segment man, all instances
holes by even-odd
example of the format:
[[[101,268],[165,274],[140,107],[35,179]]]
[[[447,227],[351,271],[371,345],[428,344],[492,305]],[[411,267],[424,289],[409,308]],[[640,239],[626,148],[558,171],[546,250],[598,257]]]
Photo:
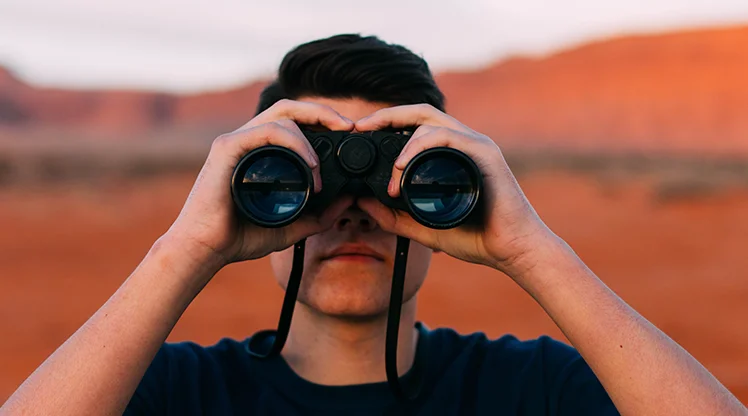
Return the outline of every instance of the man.
[[[376,38],[345,35],[304,44],[285,56],[277,80],[262,93],[258,115],[239,129],[216,139],[179,217],[153,247],[135,271],[101,309],[28,378],[3,408],[1,414],[85,415],[90,414],[361,414],[611,415],[746,415],[746,409],[695,359],[616,296],[581,261],[565,243],[545,226],[521,191],[495,142],[443,113],[443,99],[425,62],[403,47],[387,44]],[[330,130],[369,131],[388,127],[419,126],[395,163],[389,194],[399,195],[398,180],[407,162],[424,149],[447,145],[470,155],[484,175],[485,227],[478,231],[462,228],[438,231],[421,226],[406,214],[388,209],[374,199],[342,196],[319,217],[304,217],[282,229],[260,228],[237,219],[228,187],[234,166],[250,150],[269,144],[287,147],[303,158],[313,170],[315,191],[321,188],[317,156],[300,131],[298,125],[322,125]],[[276,278],[283,287],[289,277],[293,243],[307,237],[304,275],[292,326],[282,357],[262,361],[248,355],[247,341],[224,340],[208,348],[189,343],[162,345],[183,311],[218,270],[230,263],[270,255]],[[509,336],[490,341],[482,334],[460,335],[449,329],[430,329],[415,323],[416,297],[434,251],[503,271],[532,296],[547,311],[576,349],[544,337],[524,342]],[[405,385],[423,382],[421,396],[410,404],[396,401],[385,383],[384,339],[396,234],[412,239],[405,288],[397,367]],[[273,342],[267,336],[258,343]]]

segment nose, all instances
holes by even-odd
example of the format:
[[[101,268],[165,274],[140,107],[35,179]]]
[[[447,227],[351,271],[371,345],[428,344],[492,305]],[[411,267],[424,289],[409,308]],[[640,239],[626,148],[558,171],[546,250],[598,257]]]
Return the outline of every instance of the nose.
[[[337,220],[334,226],[335,229],[339,231],[368,232],[375,231],[378,227],[377,223],[363,211],[354,204],[347,209]]]

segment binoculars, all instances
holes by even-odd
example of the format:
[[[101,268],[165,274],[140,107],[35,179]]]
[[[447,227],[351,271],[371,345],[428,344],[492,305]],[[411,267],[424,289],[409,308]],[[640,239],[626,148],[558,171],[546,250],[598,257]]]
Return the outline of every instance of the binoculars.
[[[404,169],[400,183],[401,195],[397,198],[390,197],[387,191],[394,162],[412,134],[412,130],[384,130],[364,132],[330,131],[321,132],[301,129],[319,157],[322,191],[314,193],[311,169],[301,157],[287,148],[271,145],[259,147],[246,154],[235,167],[231,183],[232,198],[239,212],[249,221],[263,227],[280,227],[290,224],[305,212],[320,213],[339,195],[351,194],[357,197],[374,196],[386,206],[407,212],[422,225],[437,229],[453,228],[467,221],[476,210],[482,187],[482,175],[473,161],[466,154],[451,148],[439,147],[426,150],[415,156]]]

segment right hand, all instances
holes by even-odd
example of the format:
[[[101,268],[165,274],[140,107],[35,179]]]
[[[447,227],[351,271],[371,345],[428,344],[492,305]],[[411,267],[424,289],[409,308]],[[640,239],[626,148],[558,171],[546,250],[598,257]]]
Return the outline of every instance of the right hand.
[[[229,263],[259,258],[272,252],[282,250],[311,235],[328,229],[352,202],[342,198],[333,204],[318,217],[303,215],[290,225],[279,228],[265,228],[254,225],[239,218],[234,208],[230,188],[230,182],[235,167],[242,157],[253,149],[266,145],[276,145],[286,147],[300,156],[312,170],[315,192],[319,192],[322,186],[319,170],[319,160],[311,145],[300,130],[297,124],[315,125],[319,124],[333,130],[351,131],[355,124],[326,105],[288,100],[281,100],[234,132],[222,135],[215,139],[205,163],[178,218],[170,228],[166,235],[182,244],[188,244],[189,252],[200,253],[200,261],[209,262],[221,268]]]

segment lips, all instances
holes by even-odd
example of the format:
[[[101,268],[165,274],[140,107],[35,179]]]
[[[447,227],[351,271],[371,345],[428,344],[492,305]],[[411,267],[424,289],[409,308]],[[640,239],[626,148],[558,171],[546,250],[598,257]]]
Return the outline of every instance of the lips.
[[[369,257],[381,261],[385,260],[384,256],[379,253],[368,246],[364,244],[356,243],[346,243],[333,250],[323,257],[323,260],[327,260],[339,257]]]

